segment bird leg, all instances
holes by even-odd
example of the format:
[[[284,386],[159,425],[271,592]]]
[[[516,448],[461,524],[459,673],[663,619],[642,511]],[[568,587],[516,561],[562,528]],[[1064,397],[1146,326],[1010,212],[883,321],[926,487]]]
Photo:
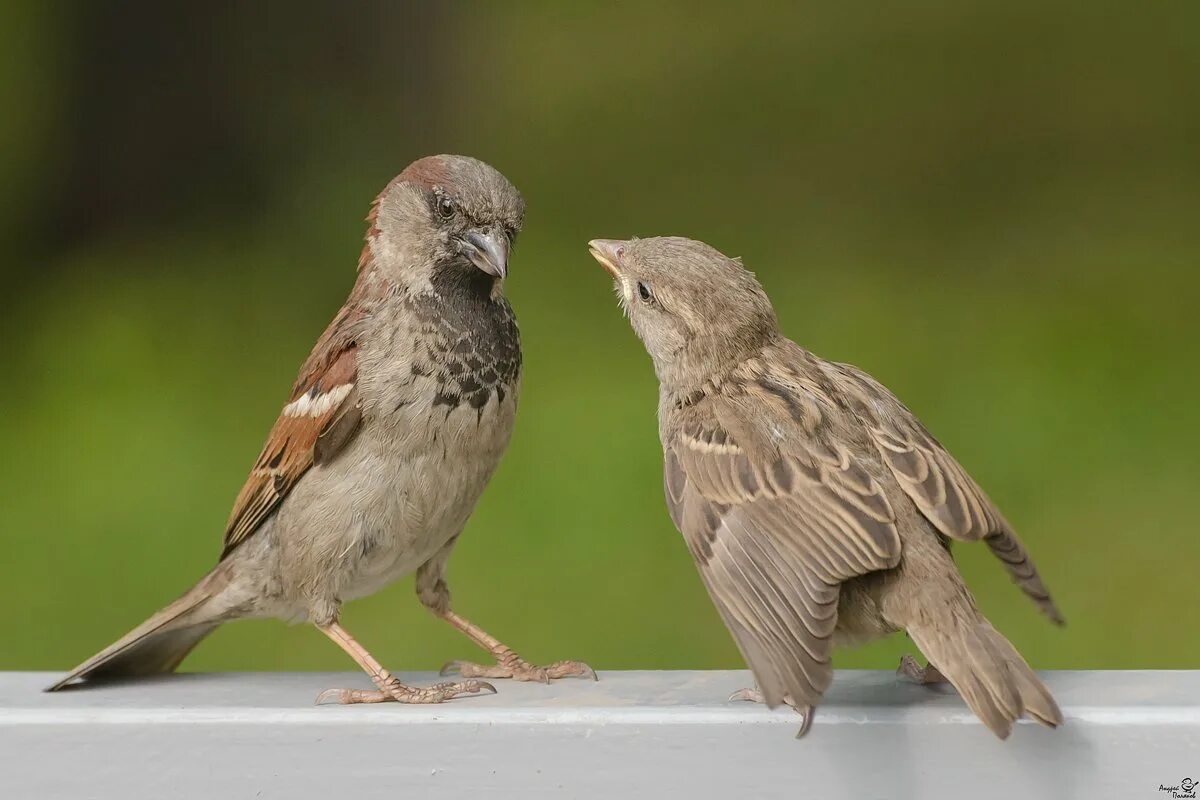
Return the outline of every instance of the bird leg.
[[[784,695],[783,702],[802,716],[803,720],[800,728],[796,735],[797,740],[802,737],[810,730],[815,713],[815,707],[811,705],[803,706],[797,706],[791,697]],[[746,701],[765,704],[765,699],[760,689],[756,686],[752,688],[743,688],[730,695],[727,701]]]
[[[553,679],[568,677],[588,677],[597,681],[596,672],[585,663],[578,661],[558,661],[542,667],[531,665],[508,647],[470,621],[447,609],[436,613],[440,617],[462,632],[481,648],[488,651],[497,662],[492,665],[482,665],[466,661],[457,660],[447,663],[441,670],[441,675],[458,674],[464,677],[509,678],[520,681],[533,681],[548,683]]]
[[[932,663],[922,668],[914,657],[910,655],[903,655],[896,673],[898,677],[922,685],[933,685],[949,682]]]
[[[490,653],[497,663],[491,665],[482,665],[465,661],[452,661],[443,666],[441,675],[458,674],[466,678],[509,678],[520,681],[533,681],[548,683],[553,679],[568,677],[589,677],[596,681],[596,673],[591,667],[581,661],[558,661],[543,667],[532,665],[488,633],[451,610],[450,593],[444,577],[445,565],[455,542],[453,538],[437,554],[416,571],[416,591],[421,602],[434,614],[462,632],[477,645]]]
[[[495,694],[496,690],[491,684],[476,680],[470,680],[454,683],[446,682],[427,687],[411,687],[404,684],[385,669],[350,634],[336,622],[317,627],[343,649],[371,678],[379,690],[332,689],[321,692],[316,701],[317,705],[331,700],[342,704],[375,703],[392,701],[410,704],[440,703],[461,695],[478,693],[484,691]]]

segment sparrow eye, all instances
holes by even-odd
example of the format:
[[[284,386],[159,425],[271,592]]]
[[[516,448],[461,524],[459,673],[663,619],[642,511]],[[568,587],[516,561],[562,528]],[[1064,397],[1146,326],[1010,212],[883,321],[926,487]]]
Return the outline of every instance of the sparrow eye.
[[[443,218],[447,219],[453,216],[456,210],[456,206],[453,200],[448,197],[440,197],[437,203],[438,214]]]
[[[639,281],[637,284],[637,288],[640,299],[644,302],[649,302],[653,299],[653,295],[649,287],[646,283]]]

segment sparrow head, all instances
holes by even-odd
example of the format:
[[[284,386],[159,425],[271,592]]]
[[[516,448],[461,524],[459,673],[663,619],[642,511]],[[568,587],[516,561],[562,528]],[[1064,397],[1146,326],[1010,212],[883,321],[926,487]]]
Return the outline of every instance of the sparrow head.
[[[406,274],[392,276],[409,284],[434,280],[441,271],[472,267],[499,281],[507,275],[509,253],[523,222],[524,202],[519,192],[502,174],[484,162],[466,156],[440,155],[415,160],[380,193],[368,218],[367,240],[377,262]]]
[[[769,300],[756,279],[738,260],[731,259],[703,242],[677,237],[659,237],[624,241],[596,239],[588,243],[592,255],[613,277],[618,298],[634,329],[652,357],[660,380],[677,388],[689,387],[721,374],[760,350],[765,343],[778,334],[777,320]]]

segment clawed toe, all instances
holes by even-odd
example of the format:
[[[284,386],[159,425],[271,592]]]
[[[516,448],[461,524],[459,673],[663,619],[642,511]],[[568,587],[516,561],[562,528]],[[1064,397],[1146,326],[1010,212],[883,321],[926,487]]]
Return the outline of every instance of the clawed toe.
[[[912,655],[903,655],[896,671],[897,677],[922,685],[934,685],[946,682],[946,679],[934,665],[930,664],[922,668]]]
[[[497,690],[494,685],[488,682],[473,679],[459,682],[446,682],[437,684],[430,688],[438,698],[429,702],[440,702],[464,695],[481,693],[496,694]]]
[[[553,663],[544,669],[549,679],[556,679],[569,677],[588,678],[594,681],[598,681],[598,677],[594,669],[584,662],[567,660]]]
[[[765,703],[762,693],[758,688],[743,688],[732,693],[728,698],[728,702],[741,701],[760,703]]]
[[[394,677],[385,682],[383,690],[332,689],[321,692],[316,701],[318,705],[330,702],[341,704],[365,704],[385,702],[397,702],[407,704],[432,704],[444,702],[465,695],[482,693],[494,694],[498,692],[493,685],[487,682],[478,680],[469,680],[458,682],[444,682],[428,687],[410,687],[403,684]]]
[[[393,699],[390,695],[378,690],[336,689],[329,689],[322,692],[316,699],[315,704],[320,705],[330,703],[347,705],[352,704],[385,702]]]
[[[440,674],[444,676],[454,674],[469,677],[501,678],[522,681],[548,683],[552,680],[569,677],[578,677],[599,680],[594,670],[585,663],[577,661],[559,661],[544,667],[537,667],[523,660],[510,658],[498,663],[487,666],[467,661],[457,660],[449,662],[442,667]]]
[[[797,706],[790,696],[785,696],[782,701],[803,717],[801,726],[795,737],[800,739],[810,730],[815,713],[815,707],[810,705],[804,706]],[[728,702],[745,701],[759,703],[765,703],[764,697],[759,687],[741,689],[734,692],[728,698]]]

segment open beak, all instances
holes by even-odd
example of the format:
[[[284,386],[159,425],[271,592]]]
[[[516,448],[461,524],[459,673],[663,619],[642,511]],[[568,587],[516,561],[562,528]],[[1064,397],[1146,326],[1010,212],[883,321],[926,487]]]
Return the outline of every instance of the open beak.
[[[589,252],[599,263],[615,280],[619,280],[621,276],[620,268],[625,249],[625,242],[617,240],[595,239],[589,242]]]
[[[499,227],[487,232],[473,230],[464,235],[461,240],[463,253],[477,268],[488,274],[503,280],[507,273],[510,244],[507,236]]]

